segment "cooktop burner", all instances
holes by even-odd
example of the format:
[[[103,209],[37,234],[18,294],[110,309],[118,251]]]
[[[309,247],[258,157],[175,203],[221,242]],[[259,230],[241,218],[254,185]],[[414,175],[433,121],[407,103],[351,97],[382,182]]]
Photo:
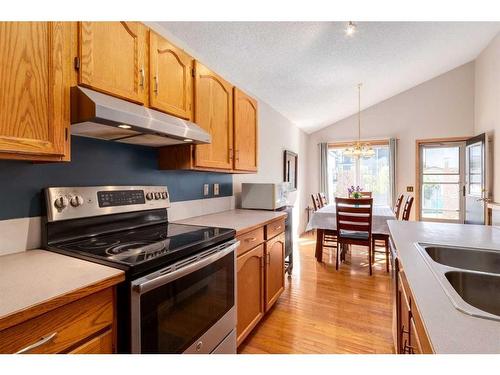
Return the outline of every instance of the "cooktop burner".
[[[102,258],[108,261],[120,263],[132,266],[151,259],[175,253],[183,249],[190,248],[199,243],[203,243],[212,240],[221,235],[226,234],[231,230],[221,228],[205,227],[179,224],[166,223],[158,224],[105,234],[57,244],[57,248],[68,251],[77,251],[93,257]]]

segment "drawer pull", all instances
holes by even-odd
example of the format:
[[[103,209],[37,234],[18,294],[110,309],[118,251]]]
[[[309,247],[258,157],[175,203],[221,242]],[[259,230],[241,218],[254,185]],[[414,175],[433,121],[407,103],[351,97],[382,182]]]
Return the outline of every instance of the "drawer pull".
[[[50,342],[56,337],[57,333],[58,332],[55,332],[51,334],[43,337],[38,341],[30,345],[29,345],[15,353],[16,354],[23,354],[28,352],[34,349]]]
[[[257,240],[257,239],[256,237],[250,237],[252,238],[247,238],[246,237],[245,242],[253,242]]]
[[[274,227],[274,230],[279,230],[283,227],[280,225],[276,227]]]

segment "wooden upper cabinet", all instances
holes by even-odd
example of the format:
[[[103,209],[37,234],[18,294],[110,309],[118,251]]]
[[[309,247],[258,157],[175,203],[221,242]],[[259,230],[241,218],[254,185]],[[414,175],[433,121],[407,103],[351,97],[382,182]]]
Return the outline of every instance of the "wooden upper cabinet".
[[[269,310],[283,292],[285,283],[284,270],[285,246],[285,235],[283,233],[266,242],[265,250],[266,262],[265,272],[266,286],[265,291],[266,289],[266,312]]]
[[[150,107],[166,112],[175,116],[190,120],[192,119],[193,79],[192,75],[193,63],[192,57],[187,54],[182,50],[176,47],[154,32],[150,31],[149,47],[150,79]]]
[[[79,75],[79,84],[120,98],[143,104],[147,96],[146,85],[146,73],[147,28],[142,23],[136,22],[79,22],[79,56],[80,60]]]
[[[203,145],[196,145],[195,152],[195,167],[220,169],[225,170],[232,170],[233,166],[233,98],[232,93],[233,89],[232,85],[210,70],[195,60],[195,123],[210,133],[212,140],[211,144]]]
[[[257,171],[258,157],[258,122],[257,101],[235,87],[234,90],[234,146],[235,152],[234,169],[240,171]]]
[[[6,158],[32,160],[63,160],[69,153],[68,129],[69,125],[69,105],[70,41],[71,37],[69,23],[59,22],[0,22],[0,158]]]

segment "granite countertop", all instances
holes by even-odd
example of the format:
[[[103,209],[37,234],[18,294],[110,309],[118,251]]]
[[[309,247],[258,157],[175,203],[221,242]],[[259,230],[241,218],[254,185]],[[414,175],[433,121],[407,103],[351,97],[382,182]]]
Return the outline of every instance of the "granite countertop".
[[[86,295],[81,291],[84,287],[87,294],[112,286],[124,280],[124,272],[117,269],[44,250],[29,250],[27,251],[0,256],[0,329],[3,329],[85,296]]]
[[[424,324],[434,349],[435,353],[500,353],[500,322],[471,316],[457,310],[445,293],[438,280],[416,247],[415,242],[490,249],[500,251],[500,228],[496,227],[477,225],[468,225],[420,222],[389,221],[390,232]]]
[[[244,209],[233,209],[212,214],[199,216],[177,221],[175,223],[195,225],[210,226],[228,228],[236,230],[236,235],[240,235],[261,226],[269,223],[277,219],[286,217],[287,213],[283,211],[248,210]]]

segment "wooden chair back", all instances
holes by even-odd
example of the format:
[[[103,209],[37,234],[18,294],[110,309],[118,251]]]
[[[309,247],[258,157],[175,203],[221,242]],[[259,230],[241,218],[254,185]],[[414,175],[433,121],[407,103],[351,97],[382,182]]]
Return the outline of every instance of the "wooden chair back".
[[[322,206],[323,207],[328,204],[327,197],[326,199],[326,194],[322,192],[318,193],[318,196]]]
[[[402,193],[397,199],[395,206],[393,211],[397,220],[399,220],[399,216],[403,199],[404,199],[404,195]]]
[[[317,194],[311,194],[312,201],[313,205],[314,211],[316,211],[320,208],[322,207],[321,204],[321,203]]]
[[[344,198],[335,198],[336,210],[337,231],[339,240],[342,240],[343,237],[353,238],[351,232],[353,231],[359,234],[367,233],[367,238],[360,242],[371,241],[372,229],[372,222],[373,202],[373,198],[362,198],[358,199]],[[357,241],[350,243],[359,243]]]
[[[409,220],[412,206],[414,198],[413,196],[408,196],[404,207],[402,216],[402,220],[407,221]]]
[[[372,198],[372,192],[370,191],[364,191],[360,192],[363,198]]]

